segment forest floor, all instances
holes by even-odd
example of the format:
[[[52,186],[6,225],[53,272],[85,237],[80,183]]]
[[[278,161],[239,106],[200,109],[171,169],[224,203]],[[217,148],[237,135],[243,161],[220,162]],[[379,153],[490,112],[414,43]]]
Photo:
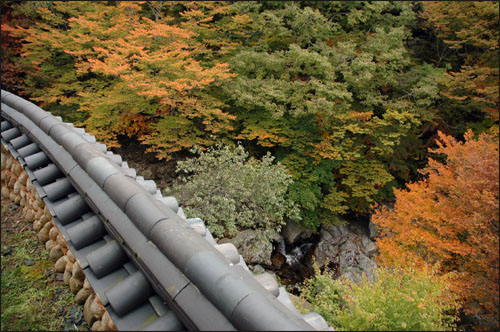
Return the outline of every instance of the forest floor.
[[[155,157],[153,153],[145,153],[146,146],[134,139],[120,139],[121,147],[111,149],[113,153],[121,155],[123,161],[127,162],[130,168],[135,168],[138,176],[143,176],[145,180],[153,180],[156,182],[157,188],[162,190],[162,194],[164,194],[164,189],[169,187],[175,179],[176,174],[175,171],[176,161],[180,159],[185,159],[185,156],[176,156],[169,161],[159,160]]]
[[[24,220],[21,208],[8,199],[2,199],[1,204],[1,331],[16,331],[43,330],[56,331],[87,330],[91,329],[83,319],[83,306],[74,304],[74,296],[67,285],[63,284],[63,274],[54,272],[54,263],[49,259],[49,255],[44,245],[38,242],[37,232],[32,229],[32,224]]]

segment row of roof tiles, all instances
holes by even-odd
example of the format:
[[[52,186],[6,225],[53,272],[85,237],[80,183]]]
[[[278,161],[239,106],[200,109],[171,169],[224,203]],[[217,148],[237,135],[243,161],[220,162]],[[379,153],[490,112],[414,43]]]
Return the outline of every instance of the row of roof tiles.
[[[54,219],[79,262],[94,289],[119,329],[153,329],[172,330],[181,329],[226,330],[240,329],[251,330],[333,330],[317,312],[301,315],[292,304],[284,288],[279,288],[274,278],[268,274],[253,276],[232,244],[218,245],[200,218],[187,219],[174,197],[163,197],[153,181],[142,178],[118,156],[109,151],[81,128],[76,128],[25,100],[2,90],[2,117],[10,121],[2,121],[2,142],[25,167],[35,186],[53,214]]]

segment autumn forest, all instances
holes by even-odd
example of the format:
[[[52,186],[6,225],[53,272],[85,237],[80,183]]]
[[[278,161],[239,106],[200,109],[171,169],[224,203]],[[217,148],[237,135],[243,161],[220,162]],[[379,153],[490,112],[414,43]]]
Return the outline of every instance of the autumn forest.
[[[84,128],[109,147],[118,147],[123,139],[136,140],[158,159],[169,163],[218,146],[238,146],[253,159],[280,166],[285,176],[265,175],[285,185],[271,212],[281,211],[279,222],[254,215],[270,225],[284,225],[288,218],[313,231],[357,217],[370,217],[379,230],[377,264],[386,271],[402,271],[413,280],[432,280],[432,284],[414,283],[404,305],[424,313],[420,320],[438,322],[429,329],[499,329],[499,6],[498,2],[340,1],[73,1],[1,1],[1,88],[31,100],[47,111]],[[355,302],[348,296],[313,293],[320,284],[331,293],[343,286],[359,299],[375,297],[360,285],[330,284],[329,275],[318,270],[316,278],[304,287],[304,297],[337,329],[376,329],[370,325],[354,325]],[[227,235],[245,228],[259,228],[253,221],[227,229],[214,223],[214,230]],[[379,329],[426,329],[426,325],[409,326],[410,320],[398,325],[378,325]],[[421,301],[410,300],[417,287]]]

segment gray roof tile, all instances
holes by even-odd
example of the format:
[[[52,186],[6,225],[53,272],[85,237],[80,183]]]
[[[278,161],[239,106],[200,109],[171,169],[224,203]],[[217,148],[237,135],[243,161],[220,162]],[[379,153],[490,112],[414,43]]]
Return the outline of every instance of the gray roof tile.
[[[2,115],[7,121],[2,121],[2,141],[13,154],[21,153],[18,159],[27,166],[26,170],[34,182],[54,217],[54,222],[67,242],[96,293],[119,329],[163,329],[167,330],[190,329],[232,330],[237,329],[277,329],[306,330],[312,328],[304,319],[310,320],[319,328],[324,329],[315,315],[304,317],[286,309],[287,300],[271,276],[262,275],[254,279],[242,257],[232,244],[218,245],[200,218],[187,219],[174,197],[163,197],[154,182],[137,175],[120,156],[107,151],[104,144],[98,143],[82,129],[66,123],[21,98],[2,90]],[[16,147],[4,140],[4,136],[12,140]],[[21,129],[8,132],[13,127]],[[30,144],[29,139],[39,144]],[[14,127],[9,121],[16,122]]]

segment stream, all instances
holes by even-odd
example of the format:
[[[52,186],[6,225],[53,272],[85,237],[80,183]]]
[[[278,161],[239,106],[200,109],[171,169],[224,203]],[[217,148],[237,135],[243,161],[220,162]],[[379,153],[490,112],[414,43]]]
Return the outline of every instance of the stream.
[[[336,225],[324,226],[318,233],[305,238],[300,238],[292,244],[284,239],[274,245],[271,257],[272,265],[264,267],[273,272],[279,277],[282,284],[287,285],[291,288],[290,292],[297,296],[304,280],[314,276],[314,259],[317,259],[318,265],[322,266],[319,270],[332,273],[333,278],[338,278],[342,274],[353,280],[358,280],[362,273],[366,273],[369,279],[373,276],[371,271],[376,267],[376,262],[370,258],[377,250],[375,243],[369,239],[369,219],[358,218],[350,220],[349,224],[344,226]]]
[[[309,278],[314,274],[313,265],[313,257],[314,251],[320,238],[319,234],[310,237],[310,238],[300,241],[298,241],[292,245],[287,244],[283,238],[279,243],[275,244],[273,252],[271,256],[272,266],[266,266],[266,268],[272,271],[279,277],[282,284],[292,286],[291,293],[295,295],[299,295],[299,289],[305,279]]]

